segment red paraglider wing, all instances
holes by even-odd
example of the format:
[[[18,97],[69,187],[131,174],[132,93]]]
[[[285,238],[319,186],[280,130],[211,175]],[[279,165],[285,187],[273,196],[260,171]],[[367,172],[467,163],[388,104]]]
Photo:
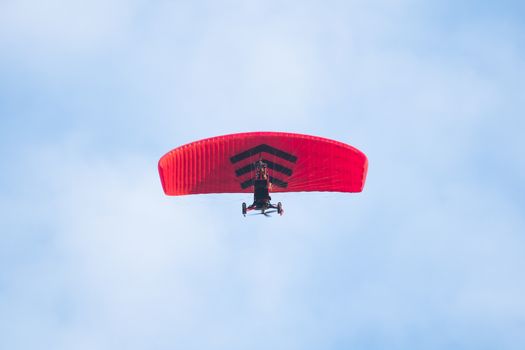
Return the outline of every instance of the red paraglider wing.
[[[163,189],[167,195],[177,195],[215,193],[230,193],[251,192],[255,173],[254,163],[261,158],[268,166],[273,192],[326,191],[349,192],[361,192],[365,182],[368,164],[366,156],[354,147],[336,141],[314,136],[277,132],[250,132],[214,137],[194,142],[177,148],[169,152],[160,159],[158,166]]]

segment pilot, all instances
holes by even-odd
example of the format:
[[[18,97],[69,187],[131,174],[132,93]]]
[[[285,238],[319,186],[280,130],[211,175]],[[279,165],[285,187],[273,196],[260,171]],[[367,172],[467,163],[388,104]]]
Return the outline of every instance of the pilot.
[[[271,189],[271,185],[268,173],[267,163],[266,165],[261,159],[256,164],[256,175],[254,183],[254,205],[262,205],[270,202],[271,198],[269,194],[269,190]]]

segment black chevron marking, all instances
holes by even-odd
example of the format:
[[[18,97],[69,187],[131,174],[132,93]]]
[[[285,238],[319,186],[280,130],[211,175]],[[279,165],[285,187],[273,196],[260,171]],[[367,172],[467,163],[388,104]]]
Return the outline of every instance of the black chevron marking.
[[[254,179],[252,178],[250,179],[245,181],[241,183],[241,188],[244,189],[248,188],[249,187],[253,186],[254,182]]]
[[[282,173],[289,176],[292,175],[292,170],[286,167],[276,163],[274,163],[268,160],[264,159],[261,160],[268,165],[267,166],[267,167],[274,170]],[[255,163],[251,163],[249,164],[236,170],[236,176],[240,176],[255,170],[256,168]]]
[[[271,154],[293,163],[297,162],[297,157],[291,154],[275,148],[266,144],[261,144],[231,157],[230,160],[232,164],[233,164],[257,154],[264,152]]]
[[[271,177],[269,179],[271,183],[277,186],[282,188],[286,188],[288,185],[288,183],[279,179],[269,176]],[[253,186],[254,182],[254,178],[249,179],[241,183],[241,188],[244,189]]]

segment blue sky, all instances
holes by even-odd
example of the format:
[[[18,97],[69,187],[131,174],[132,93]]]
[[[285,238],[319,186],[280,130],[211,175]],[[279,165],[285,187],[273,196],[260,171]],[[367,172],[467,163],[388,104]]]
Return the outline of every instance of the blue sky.
[[[525,253],[525,189],[524,132],[525,70],[523,4],[509,0],[485,5],[471,1],[288,1],[64,1],[3,0],[0,4],[0,154],[3,158],[0,185],[0,348],[16,349],[522,349],[525,345]],[[334,138],[362,149],[369,157],[369,177],[363,193],[354,195],[319,193],[279,194],[287,215],[270,219],[240,216],[240,203],[250,199],[244,195],[164,197],[157,174],[157,160],[170,149],[193,140],[228,133],[258,130],[290,131]]]

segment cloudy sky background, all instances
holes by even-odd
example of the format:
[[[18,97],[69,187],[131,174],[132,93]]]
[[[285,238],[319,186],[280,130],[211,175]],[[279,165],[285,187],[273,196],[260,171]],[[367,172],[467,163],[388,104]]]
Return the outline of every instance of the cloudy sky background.
[[[525,7],[521,2],[433,1],[144,1],[2,0],[0,8],[0,349],[523,349],[525,345],[525,160],[524,153],[525,61]],[[334,138],[362,149],[369,157],[369,177],[363,193],[355,195],[303,193],[277,195],[287,211],[284,217],[241,217],[240,203],[251,199],[245,195],[165,197],[157,173],[157,160],[170,149],[193,140],[228,133],[258,130],[290,131]]]

